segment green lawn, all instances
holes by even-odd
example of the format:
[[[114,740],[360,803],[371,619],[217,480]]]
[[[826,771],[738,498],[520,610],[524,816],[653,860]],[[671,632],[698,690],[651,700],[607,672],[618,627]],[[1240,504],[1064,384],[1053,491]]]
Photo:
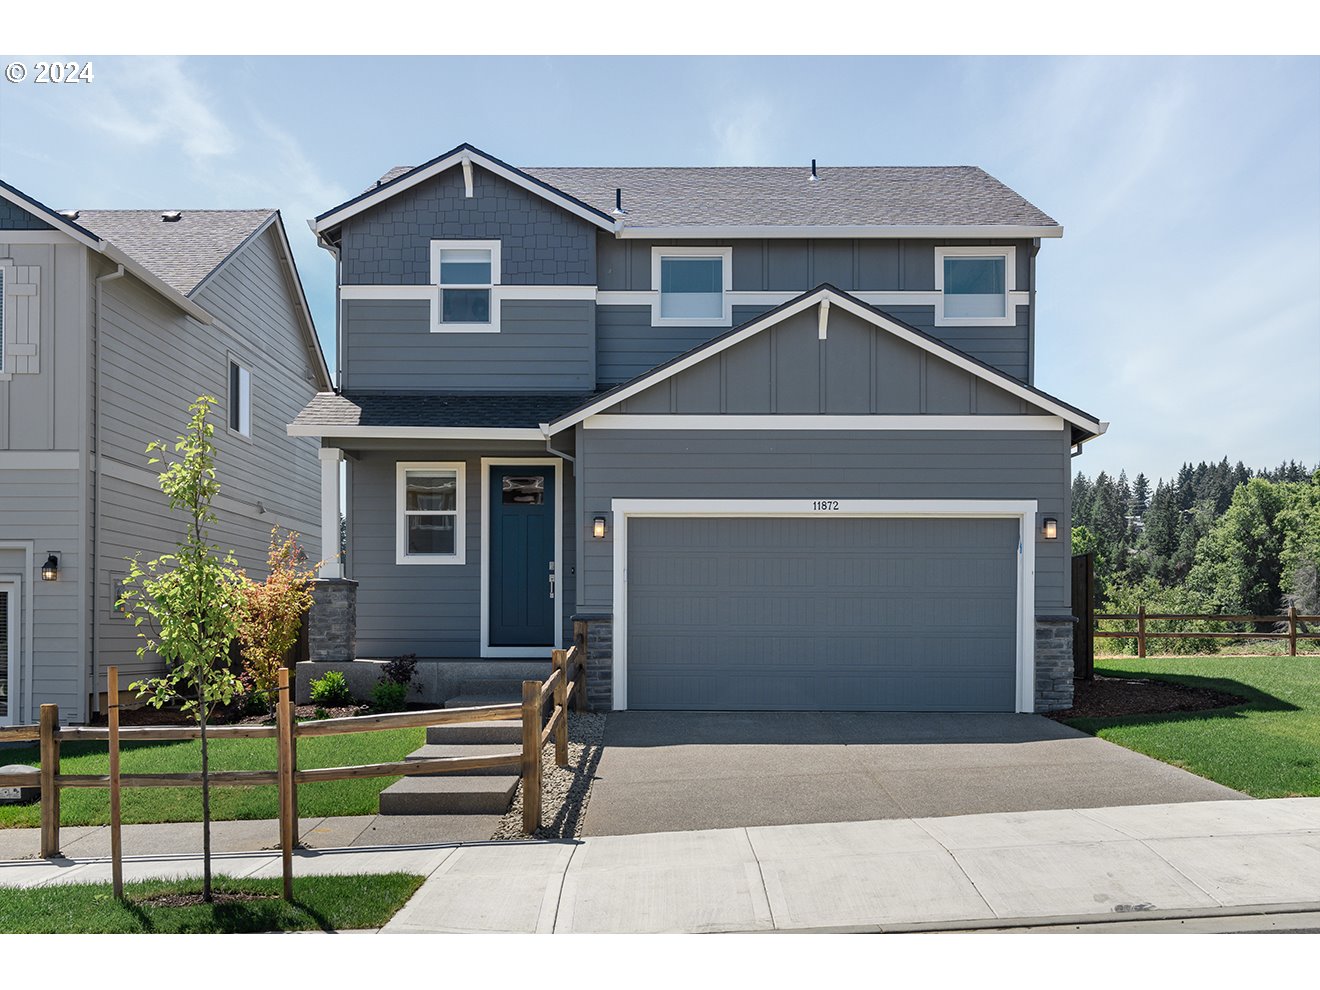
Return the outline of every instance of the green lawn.
[[[294,879],[294,903],[281,900],[281,879],[215,879],[214,892],[238,892],[276,895],[274,899],[179,907],[145,905],[140,901],[171,892],[200,893],[200,880],[149,881],[125,884],[126,903],[115,901],[109,884],[68,884],[25,889],[5,889],[0,895],[0,932],[20,934],[59,933],[245,933],[280,931],[369,929],[383,926],[407,901],[425,878],[402,873],[372,875],[303,877]]]
[[[298,764],[301,769],[397,761],[424,744],[425,729],[409,728],[303,739],[298,743]],[[300,817],[377,814],[379,792],[399,778],[384,777],[300,785],[297,791]],[[125,788],[122,800],[123,823],[200,821],[200,787],[186,788]],[[200,771],[199,741],[125,744],[121,752],[121,771],[128,774]],[[255,786],[217,786],[212,789],[211,809],[214,820],[264,819],[277,817],[277,795],[275,785]],[[211,768],[217,770],[274,769],[276,757],[274,739],[218,739],[210,742]],[[61,791],[61,823],[65,825],[95,825],[109,822],[108,790],[99,788],[68,788]],[[70,774],[108,774],[107,746],[102,742],[81,742],[62,745],[61,771]],[[39,805],[0,805],[0,828],[39,826]],[[36,746],[3,751],[3,762],[39,764]]]
[[[1256,797],[1320,796],[1320,657],[1213,657],[1154,658],[1114,657],[1097,658],[1097,673],[1116,676],[1145,676],[1216,689],[1247,699],[1243,704],[1203,712],[1068,720],[1075,727]]]

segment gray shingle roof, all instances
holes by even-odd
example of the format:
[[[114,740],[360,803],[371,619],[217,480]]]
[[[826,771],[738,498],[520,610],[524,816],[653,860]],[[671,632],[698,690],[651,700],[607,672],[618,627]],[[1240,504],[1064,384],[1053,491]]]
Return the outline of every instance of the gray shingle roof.
[[[793,226],[800,225],[955,226],[968,225],[1057,226],[1056,221],[978,166],[842,166],[818,168],[819,182],[809,182],[809,167],[528,167],[521,170],[601,211],[613,211],[616,189],[622,189],[625,225],[644,227],[687,226]],[[411,171],[412,166],[397,166],[380,178],[382,184]]]
[[[217,210],[182,210],[178,222],[162,221],[162,210],[79,210],[76,222],[99,237],[109,241],[171,287],[187,295],[274,213],[273,209]]]
[[[589,393],[510,394],[349,394],[319,393],[298,413],[293,425],[335,428],[364,426],[387,427],[512,428],[533,428],[582,405],[592,397]]]

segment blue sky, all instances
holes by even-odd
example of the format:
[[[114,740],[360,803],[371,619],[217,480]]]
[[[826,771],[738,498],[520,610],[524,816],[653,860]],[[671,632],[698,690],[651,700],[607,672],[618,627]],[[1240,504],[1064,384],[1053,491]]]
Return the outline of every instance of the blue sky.
[[[304,220],[359,191],[392,165],[418,163],[466,139],[515,164],[805,164],[978,164],[1065,224],[1065,238],[1045,243],[1039,259],[1037,384],[1113,424],[1075,465],[1088,473],[1119,468],[1167,476],[1184,460],[1229,458],[1265,466],[1290,457],[1320,463],[1320,59],[700,58],[299,58],[96,59],[94,84],[54,86],[0,84],[0,176],[58,208],[278,207],[283,211],[323,341],[333,348],[333,265],[314,245]]]

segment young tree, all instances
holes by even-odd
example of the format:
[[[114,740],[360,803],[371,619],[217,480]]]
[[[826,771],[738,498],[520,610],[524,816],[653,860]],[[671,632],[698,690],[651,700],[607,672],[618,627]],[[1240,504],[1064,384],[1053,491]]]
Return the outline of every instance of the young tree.
[[[213,426],[207,417],[216,400],[203,395],[189,406],[190,418],[184,433],[171,445],[161,441],[148,444],[149,464],[169,462],[158,478],[171,509],[184,515],[187,528],[176,552],[149,561],[144,567],[133,557],[119,605],[132,615],[142,643],[137,652],[140,657],[153,654],[165,663],[165,675],[130,685],[157,708],[178,700],[184,713],[192,713],[200,728],[203,832],[203,901],[212,902],[208,722],[214,708],[229,704],[243,688],[228,664],[228,647],[237,634],[242,599],[235,558],[207,541],[207,526],[216,521],[210,506],[220,487],[216,479]]]
[[[251,683],[252,694],[261,698],[269,710],[277,687],[278,671],[297,640],[303,615],[312,607],[311,583],[319,565],[308,565],[296,532],[287,531],[281,539],[279,526],[272,527],[268,555],[268,575],[263,582],[253,581],[240,571],[242,604],[238,637],[242,648],[244,670]]]

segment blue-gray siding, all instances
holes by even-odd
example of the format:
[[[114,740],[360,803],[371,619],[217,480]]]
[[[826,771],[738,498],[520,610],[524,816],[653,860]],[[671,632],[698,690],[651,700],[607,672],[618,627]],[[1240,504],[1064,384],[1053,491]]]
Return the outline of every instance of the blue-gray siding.
[[[413,653],[423,657],[475,658],[480,655],[481,532],[481,457],[546,457],[545,447],[508,444],[451,442],[440,448],[363,449],[356,452],[348,467],[348,576],[358,581],[358,656],[377,658]],[[463,461],[465,465],[465,563],[461,565],[397,565],[396,560],[396,464],[401,461]],[[558,587],[564,597],[565,641],[571,638],[570,618],[576,606],[576,486],[569,463],[562,468],[564,543]]]
[[[473,168],[474,197],[466,198],[462,168],[456,167],[397,195],[343,223],[341,245],[342,279],[345,284],[430,284],[430,240],[435,239],[498,239],[502,240],[501,281],[506,284],[592,285],[596,280],[596,226],[481,168]]]
[[[611,499],[746,499],[750,498],[845,499],[1035,499],[1041,516],[1060,519],[1066,530],[1070,449],[1066,431],[1032,432],[964,431],[862,432],[820,431],[668,431],[578,430],[578,468],[582,473],[581,520],[611,513]],[[1066,611],[1069,605],[1068,540],[1043,541],[1037,524],[1036,605],[1040,612]],[[580,597],[583,609],[609,611],[612,605],[612,534],[603,540],[584,540]]]
[[[1015,710],[1018,522],[1004,519],[750,518],[640,518],[628,524],[627,703],[633,709],[736,710],[1009,711]]]
[[[595,386],[595,304],[588,300],[506,300],[501,302],[501,324],[499,333],[430,333],[430,302],[423,300],[346,300],[343,305],[344,387],[350,390],[448,391],[591,391]]]
[[[0,198],[0,230],[54,230],[53,225],[5,199]]]
[[[826,340],[818,339],[818,311],[814,308],[794,315],[729,348],[627,399],[610,412],[698,414],[983,414],[1007,415],[1043,412],[1014,395],[840,308],[831,311]]]

